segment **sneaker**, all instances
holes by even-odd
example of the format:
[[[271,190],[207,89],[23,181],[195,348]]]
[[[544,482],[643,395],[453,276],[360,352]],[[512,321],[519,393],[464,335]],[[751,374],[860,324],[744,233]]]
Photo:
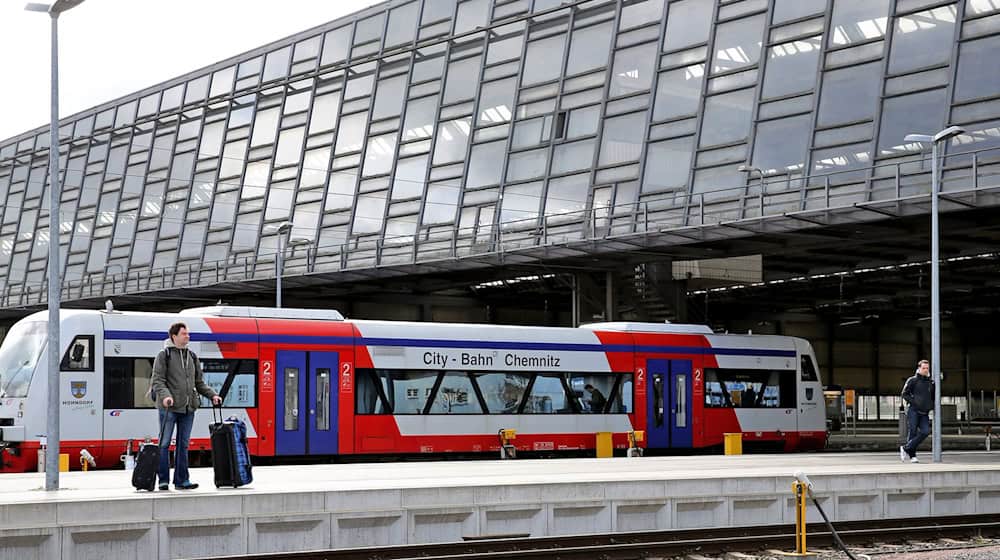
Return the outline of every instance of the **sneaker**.
[[[159,483],[158,489],[161,491],[165,491],[169,490],[169,485],[166,483],[161,483],[160,485]]]
[[[197,483],[188,482],[179,485],[177,484],[174,485],[175,489],[180,490],[192,490],[198,488],[199,485]]]
[[[918,458],[915,456],[910,459],[911,464],[912,463],[918,463],[920,462]]]
[[[900,446],[899,450],[900,454],[900,458],[902,462],[906,462],[910,459],[908,454],[903,446]]]

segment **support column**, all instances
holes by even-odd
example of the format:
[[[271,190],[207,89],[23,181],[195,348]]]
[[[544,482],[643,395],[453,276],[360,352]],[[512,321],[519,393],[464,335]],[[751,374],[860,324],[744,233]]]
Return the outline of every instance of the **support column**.
[[[876,419],[880,419],[880,398],[881,394],[880,373],[880,366],[879,362],[880,356],[880,326],[876,322],[872,327],[871,337],[872,351],[872,368],[874,379],[874,390],[876,397]]]
[[[614,272],[609,271],[605,273],[605,296],[604,319],[606,321],[615,321],[615,311],[614,306],[615,302],[614,281]]]
[[[827,320],[827,360],[828,378],[827,385],[834,385],[835,367],[835,353],[834,349],[836,337],[836,322],[832,320]]]
[[[571,327],[578,327],[580,323],[580,283],[578,275],[574,274],[572,277],[571,298]]]

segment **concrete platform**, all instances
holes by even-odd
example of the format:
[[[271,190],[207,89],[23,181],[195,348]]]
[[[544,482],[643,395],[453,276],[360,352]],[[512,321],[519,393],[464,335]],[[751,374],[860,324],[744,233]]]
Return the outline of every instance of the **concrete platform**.
[[[793,522],[792,473],[802,469],[811,479],[827,513],[839,520],[1000,512],[1000,452],[945,453],[945,463],[902,464],[895,453],[718,456],[320,465],[255,468],[255,484],[244,489],[214,489],[210,469],[193,469],[191,479],[203,485],[198,490],[140,493],[131,490],[129,472],[113,471],[62,473],[60,491],[43,492],[44,474],[0,474],[0,559],[174,558],[459,540],[466,536],[529,534],[533,536]]]

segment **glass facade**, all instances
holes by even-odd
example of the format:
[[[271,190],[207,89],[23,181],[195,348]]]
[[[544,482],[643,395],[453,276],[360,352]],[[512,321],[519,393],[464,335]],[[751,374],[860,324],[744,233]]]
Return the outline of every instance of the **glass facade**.
[[[958,123],[970,131],[957,142],[963,151],[996,144],[1000,86],[1000,3],[989,0],[598,0],[390,0],[338,21],[65,119],[60,130],[62,201],[59,220],[66,281],[72,285],[127,276],[148,290],[183,277],[189,284],[272,274],[276,225],[291,220],[294,247],[287,264],[329,269],[418,261],[494,249],[498,241],[553,226],[567,238],[582,238],[626,209],[686,211],[734,192],[745,194],[759,177],[737,171],[747,163],[787,189],[833,171],[835,185],[876,178],[870,166],[912,159],[921,146],[904,144],[902,136]],[[0,295],[44,290],[49,221],[47,197],[48,129],[43,128],[0,142]]]

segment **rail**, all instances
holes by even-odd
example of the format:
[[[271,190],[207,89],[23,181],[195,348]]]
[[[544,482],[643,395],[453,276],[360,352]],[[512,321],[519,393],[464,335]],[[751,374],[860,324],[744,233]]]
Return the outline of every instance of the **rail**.
[[[703,229],[720,227],[752,235],[757,226],[779,218],[802,228],[828,225],[836,215],[850,221],[924,214],[930,194],[930,156],[914,156],[895,162],[804,177],[763,178],[738,187],[694,193],[676,191],[654,194],[640,202],[591,208],[504,221],[496,220],[475,226],[425,226],[413,235],[385,237],[360,236],[336,243],[295,249],[285,260],[283,277],[377,269],[381,268],[489,258],[502,265],[510,254],[565,245],[596,243],[603,240],[627,240],[671,233],[696,238]],[[228,283],[272,280],[276,275],[276,252],[247,253],[216,261],[191,262],[158,268],[145,267],[125,269],[121,263],[108,264],[104,271],[64,279],[61,292],[65,301]],[[998,204],[997,200],[987,195],[1000,188],[1000,146],[945,155],[940,192],[941,201],[963,207]],[[43,281],[6,282],[0,290],[0,307],[7,308],[42,304],[48,299]],[[121,272],[109,273],[116,266]]]

